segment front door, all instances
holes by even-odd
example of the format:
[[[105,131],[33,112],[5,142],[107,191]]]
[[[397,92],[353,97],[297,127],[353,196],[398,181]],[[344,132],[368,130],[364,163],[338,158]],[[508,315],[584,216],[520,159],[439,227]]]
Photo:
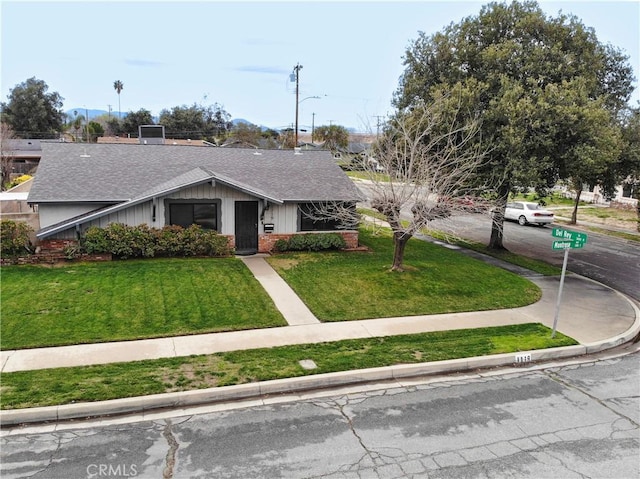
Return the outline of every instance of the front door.
[[[235,233],[236,253],[240,255],[256,254],[258,250],[258,201],[235,201]]]

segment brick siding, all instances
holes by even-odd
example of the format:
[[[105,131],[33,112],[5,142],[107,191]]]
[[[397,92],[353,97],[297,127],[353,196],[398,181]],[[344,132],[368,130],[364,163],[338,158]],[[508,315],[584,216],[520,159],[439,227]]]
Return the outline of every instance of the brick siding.
[[[319,234],[312,232],[302,232],[304,233],[281,234],[261,234],[258,238],[258,253],[270,253],[272,252],[276,242],[281,239],[286,240],[297,234]],[[354,249],[358,248],[358,231],[333,231],[330,233],[337,233],[343,237],[347,245],[347,249]]]

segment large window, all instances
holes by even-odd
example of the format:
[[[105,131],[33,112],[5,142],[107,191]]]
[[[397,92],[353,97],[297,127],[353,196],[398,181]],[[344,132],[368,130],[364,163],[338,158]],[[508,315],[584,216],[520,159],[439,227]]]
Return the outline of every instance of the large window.
[[[213,201],[209,200],[201,201],[194,201],[168,200],[167,208],[168,214],[168,224],[181,226],[186,228],[194,224],[201,226],[204,229],[219,231],[219,201]]]
[[[330,205],[324,205],[309,203],[303,203],[298,206],[299,214],[299,231],[324,231],[341,229],[342,225],[340,220],[336,215],[332,217]]]

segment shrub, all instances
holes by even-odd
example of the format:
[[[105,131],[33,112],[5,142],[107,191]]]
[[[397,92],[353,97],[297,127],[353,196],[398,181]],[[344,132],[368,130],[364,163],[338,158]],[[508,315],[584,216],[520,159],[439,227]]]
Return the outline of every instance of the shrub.
[[[275,251],[309,251],[334,250],[338,250],[346,248],[346,243],[343,237],[336,233],[320,233],[316,234],[306,234],[294,235],[287,240],[278,240],[274,245]]]
[[[80,240],[80,244],[83,250],[90,254],[98,253],[106,253],[110,252],[110,246],[106,230],[98,227],[93,226],[86,230]]]
[[[288,241],[284,239],[279,239],[275,242],[274,246],[274,250],[277,252],[283,252],[287,250],[288,246]]]
[[[227,238],[214,231],[204,230],[195,224],[185,229],[175,225],[166,226],[161,229],[151,228],[147,225],[129,226],[119,223],[113,223],[103,229],[95,227],[89,228],[81,239],[82,248],[88,253],[110,253],[119,258],[165,256],[169,257],[186,256],[226,256],[232,253],[228,243]]]
[[[156,256],[167,256],[169,257],[184,256],[183,237],[182,238],[183,227],[176,225],[169,225],[155,230],[156,252]]]
[[[27,224],[23,222],[18,222],[10,220],[2,220],[0,223],[0,240],[1,238],[0,251],[3,256],[15,256],[31,252],[32,246],[30,240],[30,235],[34,230]]]
[[[24,174],[17,177],[10,182],[9,187],[10,188],[12,188],[18,185],[31,179],[32,177],[33,176],[26,174]]]

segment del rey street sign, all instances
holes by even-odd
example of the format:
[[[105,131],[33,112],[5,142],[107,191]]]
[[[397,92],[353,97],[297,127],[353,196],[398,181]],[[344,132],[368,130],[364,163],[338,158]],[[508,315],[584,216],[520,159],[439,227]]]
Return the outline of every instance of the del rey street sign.
[[[582,248],[587,241],[587,234],[583,233],[566,230],[559,228],[554,228],[551,235],[555,238],[560,238],[561,240],[553,242],[552,247],[553,250],[573,249]]]
[[[552,250],[564,250],[564,257],[562,270],[556,306],[551,338],[555,337],[558,320],[564,280],[566,272],[569,250],[571,249],[582,248],[587,241],[587,234],[561,229],[563,228],[553,228],[552,233],[552,237],[558,239],[552,243]]]

